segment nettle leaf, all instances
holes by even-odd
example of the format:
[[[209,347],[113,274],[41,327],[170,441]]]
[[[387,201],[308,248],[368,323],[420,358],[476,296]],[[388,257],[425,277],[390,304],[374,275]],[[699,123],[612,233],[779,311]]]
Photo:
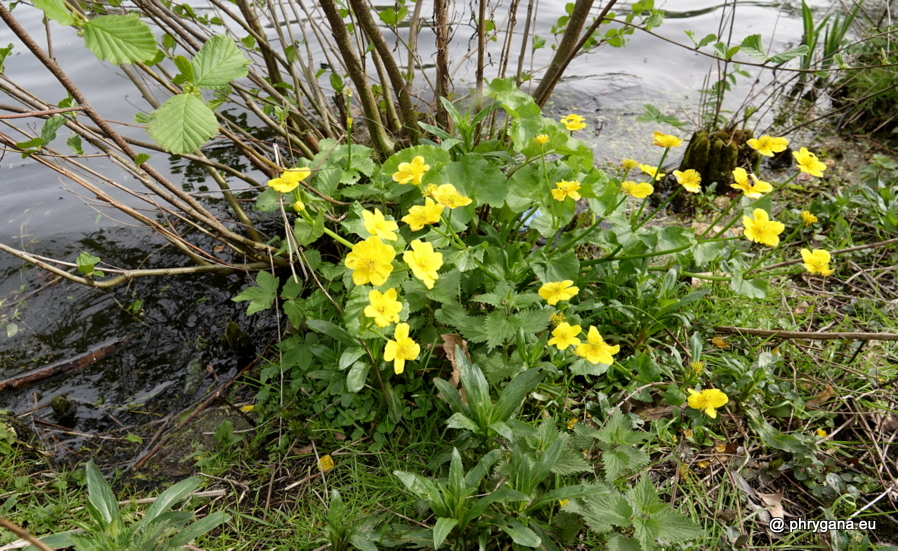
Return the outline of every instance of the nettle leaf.
[[[160,107],[152,112],[147,131],[154,141],[169,153],[178,154],[185,154],[194,152],[206,143],[218,130],[219,126],[214,113],[200,98],[191,94],[180,94],[170,98]]]
[[[75,24],[75,19],[66,7],[63,0],[34,0],[34,6],[42,10],[47,18],[66,26],[71,26]]]
[[[514,336],[517,332],[521,325],[519,320],[514,316],[508,317],[502,312],[494,311],[484,319],[484,332],[488,335],[487,346],[490,351],[495,348],[503,344],[508,339]]]
[[[156,57],[157,48],[154,36],[149,26],[140,20],[136,13],[126,15],[107,15],[88,20],[82,27],[86,45],[99,59],[111,62],[115,64],[120,64],[150,61]]]
[[[225,89],[230,81],[247,76],[248,72],[246,67],[250,62],[237,47],[233,39],[223,35],[216,35],[207,40],[195,57],[192,62],[194,81],[199,88],[208,89]]]

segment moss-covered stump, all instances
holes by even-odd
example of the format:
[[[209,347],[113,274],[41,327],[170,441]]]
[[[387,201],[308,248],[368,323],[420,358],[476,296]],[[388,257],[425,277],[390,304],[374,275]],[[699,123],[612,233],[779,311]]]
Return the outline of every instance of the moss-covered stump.
[[[754,134],[749,130],[732,130],[724,129],[711,134],[704,130],[700,130],[693,135],[685,152],[679,170],[684,171],[692,168],[701,174],[703,187],[708,188],[713,182],[717,182],[716,192],[721,193],[730,190],[729,186],[733,182],[732,171],[739,166],[751,171],[759,158],[759,154],[746,144],[747,140],[752,139]]]

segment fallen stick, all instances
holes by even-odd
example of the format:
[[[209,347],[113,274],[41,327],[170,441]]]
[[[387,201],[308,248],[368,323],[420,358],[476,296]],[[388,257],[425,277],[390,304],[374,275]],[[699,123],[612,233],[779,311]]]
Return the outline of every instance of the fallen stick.
[[[714,326],[714,332],[730,334],[743,334],[767,337],[773,337],[785,339],[812,340],[839,340],[843,339],[852,340],[863,340],[898,341],[898,334],[888,333],[850,332],[807,332],[772,330],[747,328],[724,326]]]
[[[12,378],[0,381],[0,392],[23,388],[58,375],[83,369],[108,356],[118,351],[134,335],[130,335],[125,338],[110,340],[85,353],[68,360],[60,361]]]
[[[0,517],[0,526],[8,530],[42,551],[53,551],[51,548],[29,533],[22,528],[8,520]]]

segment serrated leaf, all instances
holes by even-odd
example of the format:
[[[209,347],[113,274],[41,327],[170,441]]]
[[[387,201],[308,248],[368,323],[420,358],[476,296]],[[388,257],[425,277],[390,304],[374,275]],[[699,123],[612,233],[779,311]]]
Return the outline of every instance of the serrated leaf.
[[[82,28],[86,46],[100,59],[116,64],[132,63],[150,61],[156,56],[157,48],[154,36],[148,25],[140,20],[137,14],[109,15],[97,17],[87,21]]]
[[[472,316],[468,315],[464,308],[456,303],[446,303],[434,314],[438,321],[456,328],[464,337],[468,341],[477,343],[486,342],[489,337],[489,333],[485,330],[483,322],[483,316]]]
[[[567,451],[560,456],[558,460],[552,468],[552,472],[563,476],[567,476],[583,472],[593,472],[593,467],[583,456],[579,451],[572,447],[568,447]]]
[[[194,81],[197,87],[205,89],[225,89],[230,81],[247,76],[248,73],[246,67],[250,62],[237,47],[233,39],[224,35],[216,35],[207,40],[192,61]]]
[[[690,519],[684,515],[674,510],[668,508],[656,513],[653,517],[658,523],[660,529],[657,537],[662,540],[670,544],[683,542],[701,537],[704,533],[701,527],[696,524]]]
[[[628,500],[641,515],[651,515],[664,508],[666,504],[661,502],[657,495],[657,491],[648,476],[643,475],[640,479],[627,493]]]
[[[292,326],[298,329],[302,324],[306,311],[304,307],[300,303],[295,300],[288,300],[283,303],[284,311],[290,321]]]
[[[606,531],[612,526],[625,527],[630,525],[633,514],[633,510],[625,497],[618,492],[594,495],[583,499],[586,505],[587,513],[583,515],[589,526],[598,532]]]
[[[494,311],[484,319],[484,330],[488,335],[487,344],[489,351],[505,343],[505,341],[515,335],[520,327],[520,321],[514,316],[508,317],[502,312],[498,311]]]
[[[82,144],[82,140],[80,136],[74,135],[67,139],[66,143],[73,153],[77,155],[84,155]]]
[[[754,34],[746,37],[741,44],[741,50],[757,61],[764,62],[767,60],[767,56],[762,44],[761,34]]]
[[[653,517],[643,518],[645,517],[635,517],[632,522],[635,532],[636,539],[638,540],[644,551],[648,551],[656,549],[655,541],[660,532],[660,527],[657,519]]]
[[[214,113],[201,99],[191,94],[180,94],[170,98],[160,107],[152,112],[147,131],[157,144],[169,153],[178,154],[185,154],[194,152],[207,142],[218,130],[219,126]]]
[[[520,329],[526,334],[536,334],[546,329],[548,325],[552,312],[551,310],[522,310],[516,315],[520,321]]]
[[[42,10],[47,18],[55,21],[65,26],[72,26],[76,21],[65,5],[64,0],[34,0],[34,6]]]

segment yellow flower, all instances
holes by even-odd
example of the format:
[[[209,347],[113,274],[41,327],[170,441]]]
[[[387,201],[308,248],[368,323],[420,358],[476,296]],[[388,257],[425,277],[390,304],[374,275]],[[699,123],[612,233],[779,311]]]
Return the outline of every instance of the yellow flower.
[[[637,166],[639,164],[634,160],[629,158],[625,158],[620,161],[622,167],[628,172]]]
[[[388,340],[384,352],[384,361],[394,361],[394,370],[396,374],[401,374],[404,370],[405,362],[417,359],[420,352],[420,345],[416,343],[413,339],[409,338],[410,326],[405,323],[398,323],[394,332],[394,340]]]
[[[558,282],[550,282],[543,285],[538,292],[539,296],[546,300],[549,304],[554,306],[560,301],[565,301],[569,300],[579,292],[579,288],[573,285],[573,280],[565,280]]]
[[[394,268],[391,263],[395,257],[395,252],[392,247],[383,243],[380,238],[373,236],[354,245],[351,252],[345,257],[345,265],[353,271],[352,277],[356,286],[370,283],[376,286],[384,284]]]
[[[558,325],[566,320],[566,318],[562,312],[555,312],[550,315],[550,322],[553,327],[557,327]]]
[[[828,276],[835,272],[828,266],[831,259],[830,253],[825,250],[817,249],[811,251],[807,249],[802,249],[801,254],[804,261],[803,266],[812,274],[816,273],[824,276]]]
[[[397,289],[391,288],[384,293],[375,290],[369,291],[369,305],[364,308],[364,316],[373,318],[376,325],[381,328],[385,327],[394,322],[399,323],[399,314],[402,309],[402,304],[397,301]]]
[[[299,184],[303,180],[308,177],[311,173],[310,169],[303,167],[304,168],[290,169],[283,172],[280,177],[268,181],[268,186],[281,193],[288,193],[293,191]]]
[[[573,131],[580,130],[586,127],[583,117],[575,114],[569,114],[569,115],[560,119],[560,123],[561,121],[569,131]]]
[[[813,224],[818,222],[818,218],[813,214],[808,211],[802,211],[801,216],[805,226],[808,227]]]
[[[778,137],[772,137],[768,135],[764,135],[757,139],[750,139],[746,142],[751,148],[757,151],[762,155],[767,156],[774,156],[774,154],[784,151],[788,147],[789,139]]]
[[[563,180],[556,183],[556,188],[551,190],[553,197],[558,201],[563,201],[568,197],[570,197],[576,201],[581,198],[580,194],[576,191],[580,189],[580,183],[576,181],[563,181]]]
[[[569,503],[569,500],[565,499],[561,500],[559,500],[559,507],[563,508],[564,507]]]
[[[567,429],[570,430],[578,423],[579,419],[575,417],[571,419],[570,419],[567,424]]]
[[[768,213],[762,209],[754,209],[753,213],[754,219],[747,216],[743,216],[744,234],[749,240],[771,247],[777,246],[779,242],[779,235],[785,228],[784,224],[770,220]]]
[[[544,145],[548,143],[550,141],[548,136],[544,134],[539,134],[541,135],[537,135],[534,139],[539,145]]]
[[[452,184],[442,184],[433,192],[433,196],[439,204],[451,209],[468,205],[472,202],[471,198],[461,195]]]
[[[769,192],[773,190],[772,184],[759,180],[753,173],[750,176],[754,183],[748,181],[749,176],[743,168],[740,167],[733,170],[733,176],[736,183],[731,185],[732,188],[742,190],[745,196],[749,198],[756,199],[761,197],[763,193]]]
[[[558,325],[552,332],[553,338],[549,339],[548,344],[556,346],[560,350],[565,350],[567,347],[572,346],[580,345],[581,341],[577,337],[581,331],[581,327],[577,325],[572,326],[565,322]]]
[[[654,188],[651,184],[645,183],[638,183],[631,181],[625,181],[621,183],[621,190],[628,196],[640,199],[646,198],[653,193]]]
[[[826,431],[822,429],[817,429],[816,432],[819,437],[824,438],[829,435],[828,434],[827,431]]]
[[[653,145],[654,145],[666,148],[678,147],[682,144],[683,140],[675,136],[671,135],[667,135],[657,131],[653,131]]]
[[[433,198],[435,193],[438,188],[437,184],[433,183],[429,183],[421,189],[421,193],[423,198]]]
[[[353,123],[353,118],[351,117],[347,117],[346,122],[347,120],[347,127],[350,128],[352,127]]]
[[[414,276],[423,282],[428,289],[433,289],[435,280],[439,278],[438,272],[443,263],[443,254],[434,251],[432,244],[418,240],[411,241],[412,250],[404,252],[403,259],[412,270]]]
[[[318,464],[321,472],[326,472],[332,469],[335,465],[335,464],[331,456],[329,454],[320,457]]]
[[[695,169],[689,169],[685,171],[674,170],[673,174],[679,184],[683,186],[689,193],[699,193],[701,190],[701,176]]]
[[[440,220],[441,214],[444,208],[443,205],[435,203],[432,199],[427,198],[424,206],[420,205],[412,206],[409,210],[409,214],[401,219],[411,227],[412,231],[418,231],[428,224],[437,224]]]
[[[823,177],[823,172],[826,168],[826,165],[818,160],[815,154],[811,153],[805,148],[801,148],[799,152],[793,152],[793,155],[798,165],[799,170],[812,176],[819,177]]]
[[[719,348],[724,349],[728,348],[728,344],[725,340],[725,339],[719,336],[716,336],[711,339],[712,344]]]
[[[306,210],[306,207],[302,201],[296,201],[293,206],[296,212],[302,212]]]
[[[728,398],[725,393],[717,389],[703,389],[700,393],[692,389],[689,389],[690,395],[688,398],[688,404],[690,408],[703,410],[710,418],[717,418],[716,409],[722,407],[728,402]]]
[[[693,374],[698,375],[703,371],[705,363],[702,361],[692,361],[689,365],[692,370]]]
[[[396,221],[387,221],[382,213],[379,209],[375,209],[374,214],[367,210],[362,212],[365,228],[371,234],[385,240],[395,241],[399,238],[394,232],[399,229]]]
[[[392,175],[393,180],[401,184],[407,184],[411,183],[415,185],[420,185],[424,174],[430,169],[429,165],[424,164],[424,158],[416,155],[410,163],[400,163],[398,167],[398,171]]]
[[[653,167],[639,163],[636,164],[642,172],[650,176],[650,177],[654,177],[658,169],[655,167]],[[656,179],[662,178],[666,174],[658,172]]]
[[[611,365],[614,360],[612,356],[620,351],[620,345],[610,345],[604,342],[596,327],[590,326],[587,337],[587,343],[579,344],[574,353],[577,356],[582,357],[593,364],[600,364]]]

